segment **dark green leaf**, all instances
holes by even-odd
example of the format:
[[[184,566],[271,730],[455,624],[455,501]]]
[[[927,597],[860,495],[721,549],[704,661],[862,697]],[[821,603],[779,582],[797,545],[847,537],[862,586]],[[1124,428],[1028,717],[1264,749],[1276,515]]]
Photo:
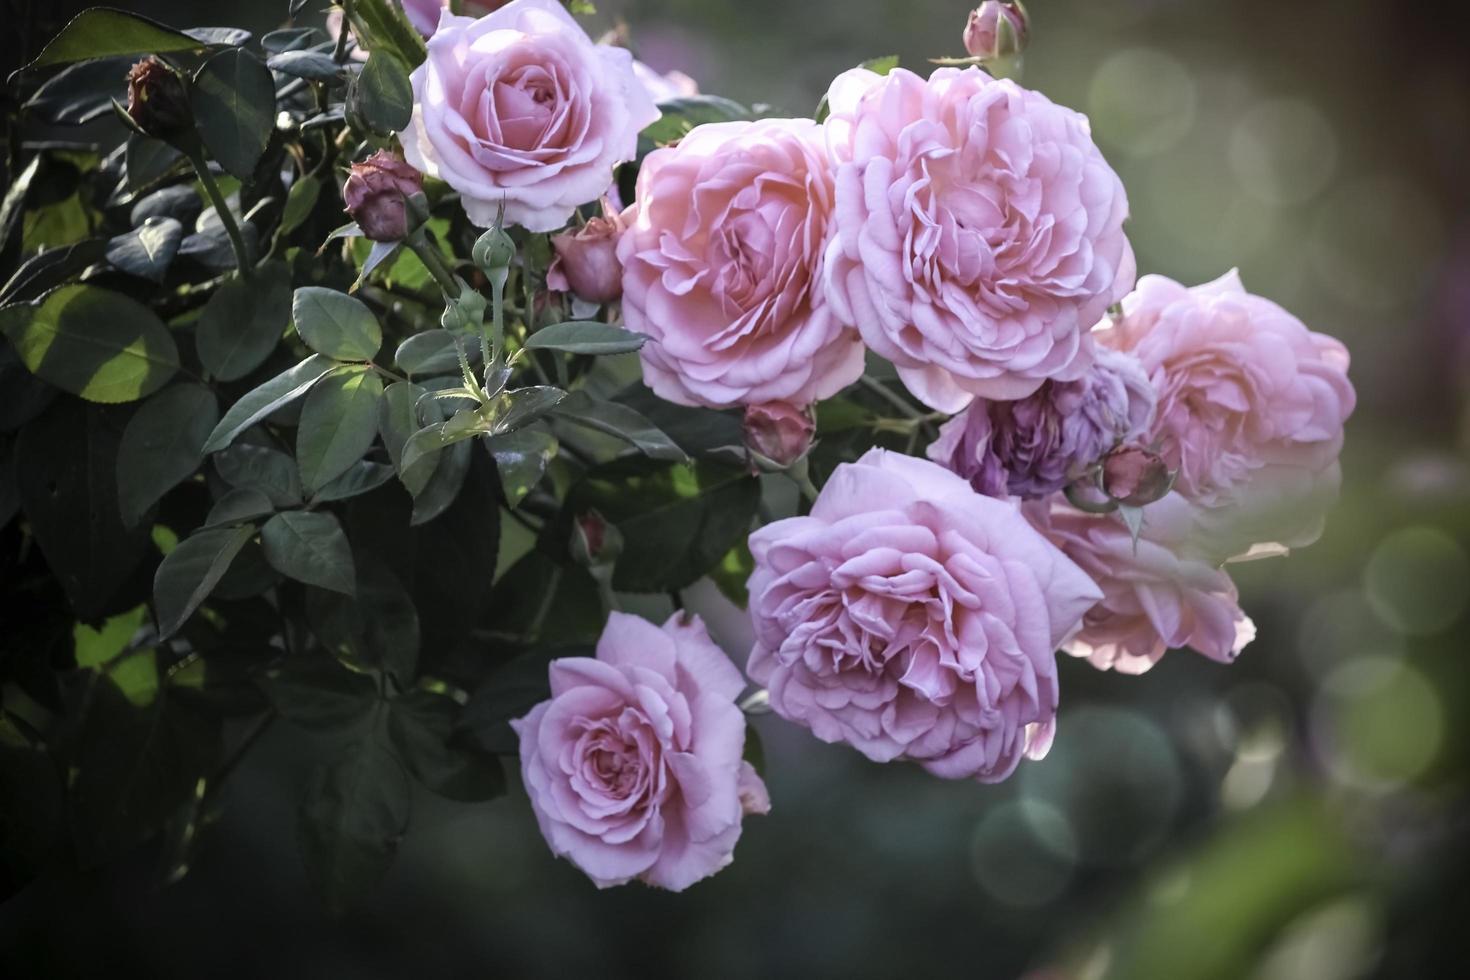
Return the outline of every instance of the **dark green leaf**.
[[[270,72],[258,58],[242,48],[230,48],[212,55],[195,74],[190,91],[190,101],[199,134],[213,157],[231,174],[242,180],[250,178],[268,142],[275,123],[276,106],[274,85]]]
[[[381,328],[376,318],[368,307],[360,301],[337,291],[320,287],[303,287],[295,291],[292,302],[292,318],[298,332],[308,346],[322,354],[341,360],[369,360],[375,356],[382,343]]]
[[[376,738],[369,738],[332,764],[315,770],[299,813],[299,831],[308,876],[331,909],[339,910],[361,899],[388,870],[409,821],[412,792],[410,779],[393,752]]]
[[[297,434],[297,456],[303,483],[308,493],[313,493],[344,473],[366,453],[378,433],[379,406],[383,396],[383,386],[380,378],[368,369],[335,374],[321,382],[311,391],[304,405]]]
[[[207,515],[204,527],[214,527],[235,525],[270,515],[274,510],[275,505],[267,495],[260,490],[246,487],[230,489],[216,502]]]
[[[410,690],[389,703],[388,730],[391,740],[401,759],[415,778],[439,795],[456,801],[471,802],[491,799],[504,791],[504,776],[498,760],[454,739],[454,729],[461,707],[448,697],[422,690]]]
[[[659,145],[675,142],[683,137],[696,126],[707,123],[752,119],[751,111],[747,107],[726,98],[710,95],[700,95],[672,100],[658,104],[662,117],[641,132],[640,140]]]
[[[537,704],[550,696],[548,673],[550,659],[564,656],[593,656],[593,650],[574,648],[537,649],[521,655],[496,669],[472,695],[463,710],[460,723],[487,752],[510,755],[517,753],[518,739],[508,722],[524,716]],[[522,570],[519,564],[512,572]],[[539,561],[545,561],[539,556],[534,557]]]
[[[90,266],[103,260],[106,248],[105,239],[88,239],[77,243],[46,250],[27,260],[0,290],[0,303],[24,302],[32,300],[64,282],[77,276]]]
[[[169,173],[183,162],[184,158],[180,151],[164,141],[134,133],[129,136],[125,153],[126,176],[128,188],[136,192],[148,187]]]
[[[369,717],[378,701],[377,687],[369,676],[345,668],[335,659],[320,655],[287,657],[280,665],[267,670],[260,685],[273,706],[287,720],[307,730],[327,734],[343,734],[357,731]]]
[[[686,587],[715,567],[749,533],[760,497],[759,480],[744,469],[702,461],[692,465],[658,466],[635,457],[606,464],[589,471],[569,494],[564,512],[575,515],[595,508],[618,527],[624,538],[624,550],[615,567],[614,587],[632,592],[658,592]]]
[[[256,534],[253,525],[198,531],[177,545],[160,564],[154,577],[154,603],[161,639],[172,636],[214,589],[240,550]]]
[[[254,490],[264,494],[275,507],[294,507],[302,505],[303,493],[296,462],[285,453],[265,446],[240,444],[214,455],[214,463],[222,479],[234,488]]]
[[[681,448],[640,413],[619,403],[594,399],[582,390],[572,393],[552,411],[555,416],[628,442],[652,459],[683,462],[689,459]]]
[[[348,111],[374,132],[386,136],[396,133],[406,126],[411,118],[413,105],[413,92],[405,66],[391,53],[375,49],[352,85],[348,97]]]
[[[502,395],[495,406],[493,432],[510,432],[529,424],[568,400],[568,393],[559,388],[548,386],[535,386],[509,391]]]
[[[317,381],[338,367],[332,360],[321,355],[312,355],[294,367],[249,392],[227,411],[205,445],[205,452],[215,452],[227,446],[243,431],[307,392]]]
[[[558,443],[554,436],[540,428],[523,428],[512,432],[491,436],[484,442],[495,461],[506,503],[514,509],[541,479],[551,459],[557,454]]]
[[[658,397],[639,381],[618,393],[614,400],[638,412],[665,433],[689,455],[719,458],[730,462],[732,447],[738,459],[744,459],[742,415],[737,411],[717,411],[712,409],[677,405]]]
[[[261,364],[281,340],[290,317],[291,288],[289,267],[282,261],[272,261],[258,268],[251,279],[245,280],[236,273],[222,283],[204,308],[196,328],[196,345],[201,363],[222,381],[234,381],[247,375]]]
[[[37,306],[28,308],[29,315],[22,316],[11,312],[0,318],[0,327],[16,348],[22,360],[32,372],[64,390],[94,402],[111,403],[137,400],[159,389],[178,369],[178,352],[170,332],[150,309],[123,295],[85,285],[65,285],[53,291]]]
[[[148,528],[129,529],[122,523],[117,498],[117,461],[125,414],[71,399],[61,399],[21,430],[15,452],[17,486],[22,506],[43,556],[81,618],[92,621],[105,613],[118,588],[127,580],[150,545]]]
[[[364,460],[356,463],[340,476],[328,483],[312,496],[313,504],[346,499],[371,491],[391,480],[394,474],[394,469],[391,465]]]
[[[471,462],[472,446],[467,442],[459,442],[440,451],[434,472],[421,492],[415,495],[411,526],[417,526],[433,520],[441,515],[454,501],[461,491]]]
[[[404,445],[418,429],[417,401],[425,391],[416,385],[406,382],[393,382],[386,387],[383,400],[380,406],[379,431],[383,442],[395,469],[399,469]]]
[[[468,642],[472,631],[494,609],[498,620],[501,608],[491,604],[500,537],[500,508],[495,505],[495,476],[489,459],[480,453],[472,453],[470,468],[458,497],[438,518],[419,527],[415,533],[413,585],[414,602],[420,616],[422,658],[432,664],[434,658],[442,658]]]
[[[397,55],[403,63],[411,68],[418,66],[426,58],[426,46],[423,38],[407,19],[399,4],[393,0],[359,0],[353,4],[351,24],[354,35],[365,49],[371,52],[387,51]]]
[[[313,630],[324,647],[339,659],[360,669],[383,671],[395,677],[401,688],[410,685],[415,675],[419,652],[419,620],[412,599],[386,563],[370,553],[362,553],[357,570],[357,595],[355,599],[322,589],[308,590],[307,611]]]
[[[467,353],[476,347],[447,330],[437,329],[411,335],[400,344],[394,355],[395,364],[408,375],[426,374],[458,370],[459,361],[456,346],[456,341],[467,346]]]
[[[329,53],[321,51],[305,50],[288,50],[274,55],[267,60],[267,67],[275,71],[295,77],[318,81],[330,81],[335,79],[342,73],[342,66],[337,63]]]
[[[120,271],[157,283],[162,281],[178,250],[183,237],[183,228],[179,221],[166,217],[152,217],[130,232],[113,238],[108,242],[105,259]]]
[[[569,321],[543,327],[530,336],[525,343],[525,348],[530,350],[547,349],[590,355],[619,354],[636,351],[642,347],[647,340],[646,336],[632,332],[614,325],[595,321]]]
[[[310,215],[318,200],[323,182],[314,176],[306,176],[296,181],[290,188],[277,232],[281,236],[288,235],[302,224]]]
[[[270,565],[282,574],[298,581],[350,595],[355,594],[355,576],[351,548],[336,518],[330,514],[318,512],[290,511],[274,515],[262,528],[261,538],[265,556]]]
[[[26,68],[31,69],[52,65],[110,57],[155,54],[197,50],[204,46],[200,41],[148,18],[120,10],[100,7],[86,10],[74,17]]]
[[[142,404],[124,431],[119,451],[117,470],[118,499],[121,516],[127,526],[134,526],[151,506],[168,491],[194,473],[203,459],[203,445],[218,418],[216,398],[209,389],[197,384],[181,384],[164,389]]]
[[[81,125],[110,113],[112,100],[126,98],[128,62],[121,58],[111,58],[72,65],[47,81],[25,102],[24,109],[34,117],[56,125]]]
[[[221,27],[197,27],[184,29],[184,33],[210,46],[226,46],[237,47],[248,43],[252,37],[250,31],[241,28]]]

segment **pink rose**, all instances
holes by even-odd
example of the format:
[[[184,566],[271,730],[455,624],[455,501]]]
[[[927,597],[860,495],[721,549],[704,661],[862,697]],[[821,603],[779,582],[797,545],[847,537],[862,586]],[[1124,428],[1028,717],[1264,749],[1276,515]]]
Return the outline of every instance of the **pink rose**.
[[[807,119],[766,120],[699,125],[674,146],[656,150],[645,159],[637,182],[637,195],[618,249],[624,268],[624,318],[628,327],[653,338],[641,349],[645,380],[660,397],[682,404],[716,407],[782,401],[803,405],[834,394],[862,375],[863,351],[858,334],[833,315],[820,286],[833,199],[832,179],[820,127]]]
[[[689,76],[677,70],[662,74],[640,61],[635,60],[632,65],[635,76],[656,104],[699,95],[698,83]]]
[[[1190,647],[1214,660],[1230,663],[1255,636],[1254,625],[1238,606],[1236,589],[1227,572],[1192,552],[1198,513],[1176,492],[1143,509],[1143,524],[1136,546],[1131,532],[1116,514],[1089,514],[1072,508],[1059,496],[1026,504],[1023,510],[1032,523],[1100,586],[1103,598],[1085,614],[1082,629],[1066,648],[1067,653],[1088,659],[1094,667],[1138,675],[1153,666],[1171,648]]]
[[[539,232],[561,228],[577,206],[597,199],[611,183],[615,165],[635,158],[638,132],[660,115],[633,73],[627,50],[596,45],[556,0],[515,0],[479,20],[444,14],[428,46],[428,59],[412,73],[414,104],[412,119],[401,135],[405,158],[419,170],[442,179],[458,192],[470,221],[490,227],[503,200],[506,222]]]
[[[366,237],[376,242],[393,242],[402,239],[408,233],[407,198],[421,190],[422,176],[401,158],[387,150],[380,150],[361,162],[352,164],[342,192],[345,210],[359,226]]]
[[[562,292],[572,292],[587,302],[601,304],[615,301],[622,292],[622,268],[617,256],[617,241],[623,230],[621,214],[609,210],[604,199],[604,215],[590,219],[582,228],[552,236],[551,243],[555,254],[547,270],[546,279],[549,288]]]
[[[660,628],[634,616],[613,612],[598,643],[595,658],[562,658],[550,663],[551,698],[512,724],[519,737],[523,781],[543,834],[554,853],[572,861],[601,888],[638,880],[678,892],[730,864],[746,812],[764,813],[770,808],[765,786],[743,758],[746,720],[734,701],[745,685],[740,673],[710,638],[700,619],[677,614]]]
[[[977,396],[998,400],[1025,398],[1049,378],[1068,381],[1081,377],[1093,359],[1088,332],[1111,304],[1133,287],[1134,255],[1121,227],[1129,211],[1123,185],[1091,140],[1087,119],[1009,81],[997,81],[979,69],[940,68],[927,80],[900,68],[883,77],[861,68],[844,73],[832,83],[827,128],[836,168],[836,237],[828,252],[825,286],[836,316],[857,325],[868,345],[896,366],[914,395],[939,411],[958,412]]]
[[[815,419],[811,406],[799,407],[780,402],[747,406],[744,414],[743,427],[744,442],[748,451],[779,468],[787,468],[806,455],[811,447],[815,431]]]
[[[1029,27],[1025,10],[1019,4],[1002,0],[986,0],[969,13],[963,36],[964,46],[971,57],[986,59],[1019,53],[1026,45]]]
[[[750,677],[768,687],[772,709],[829,742],[845,741],[876,761],[911,758],[942,778],[1006,779],[1024,755],[1039,757],[1049,745],[1058,698],[1055,652],[1102,594],[1081,570],[1029,526],[1014,504],[975,494],[964,480],[934,463],[874,448],[855,463],[838,466],[807,516],[773,522],[749,537],[756,567],[749,581],[750,610],[757,638],[748,666]]]
[[[1234,271],[1214,282],[1189,289],[1163,276],[1144,276],[1137,291],[1124,300],[1125,318],[1097,335],[1100,342],[1135,354],[1148,372],[1160,398],[1152,434],[1169,466],[1178,470],[1176,489],[1204,509],[1201,519],[1221,558],[1247,551],[1252,544],[1308,545],[1320,536],[1327,509],[1337,496],[1344,423],[1355,406],[1355,392],[1347,376],[1350,355],[1338,340],[1312,331],[1275,303],[1246,292]]]

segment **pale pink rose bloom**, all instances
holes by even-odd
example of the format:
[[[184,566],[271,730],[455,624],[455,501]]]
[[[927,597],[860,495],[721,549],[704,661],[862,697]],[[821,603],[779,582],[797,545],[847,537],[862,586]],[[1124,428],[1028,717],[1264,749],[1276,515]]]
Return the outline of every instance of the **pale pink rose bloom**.
[[[1246,552],[1253,544],[1308,545],[1321,536],[1326,511],[1337,497],[1345,422],[1355,406],[1355,392],[1347,376],[1349,353],[1338,340],[1310,330],[1276,303],[1248,293],[1234,271],[1213,282],[1188,289],[1164,276],[1143,276],[1136,292],[1124,300],[1124,318],[1096,334],[1099,342],[1133,353],[1143,365],[1160,396],[1152,434],[1169,466],[1178,470],[1176,489],[1203,509],[1201,523],[1220,558]]]
[[[1136,547],[1131,531],[1117,514],[1087,514],[1072,507],[1059,495],[1024,505],[1023,511],[1035,527],[1091,577],[1102,590],[1102,599],[1085,614],[1081,631],[1065,646],[1066,653],[1087,659],[1093,666],[1137,675],[1151,668],[1169,649],[1189,647],[1216,661],[1230,663],[1255,636],[1254,624],[1239,608],[1236,588],[1226,571],[1194,552],[1197,510],[1176,492],[1143,508],[1143,521]]]
[[[913,759],[938,776],[993,782],[1007,778],[1024,756],[1039,758],[1050,744],[1058,698],[1055,653],[1102,594],[1082,571],[1029,525],[1014,503],[977,495],[962,478],[931,462],[874,448],[853,464],[841,464],[824,486],[809,515],[773,522],[749,537],[756,567],[749,581],[749,606],[757,638],[747,669],[752,679],[768,687],[772,709],[828,742],[847,742],[874,761]]]
[[[1088,333],[1112,303],[1132,289],[1135,273],[1134,255],[1122,228],[1129,209],[1122,183],[1093,143],[1086,118],[1008,80],[996,80],[979,69],[939,68],[926,80],[900,68],[883,77],[861,68],[838,75],[828,94],[831,113],[826,125],[836,170],[836,229],[826,268],[827,294],[837,316],[857,325],[869,347],[893,363],[911,392],[935,409],[956,413],[977,396],[1003,401],[1026,397],[1048,379],[1080,379],[1093,359]]]
[[[652,338],[641,350],[645,381],[661,397],[680,404],[719,407],[780,401],[803,405],[830,396],[858,379],[863,370],[863,348],[857,333],[834,316],[821,289],[822,266],[833,202],[831,174],[820,127],[808,119],[767,119],[700,125],[673,146],[654,151],[645,158],[618,252],[623,264],[624,319],[628,327]]]
[[[661,74],[646,64],[635,59],[633,63],[633,69],[635,76],[656,104],[699,95],[698,83],[685,73],[676,70]]]
[[[615,165],[635,158],[639,131],[659,118],[658,110],[634,76],[628,51],[595,44],[557,0],[515,0],[479,20],[444,14],[428,44],[428,59],[412,73],[415,109],[401,137],[405,158],[420,171],[444,180],[458,192],[469,219],[482,227],[491,226],[503,201],[506,223],[547,232],[563,226],[577,206],[596,200],[610,185]]]
[[[761,779],[743,758],[746,720],[735,702],[745,684],[741,674],[710,638],[700,619],[676,614],[661,628],[635,616],[613,612],[596,647],[596,658],[564,658],[550,662],[551,698],[512,724],[519,737],[523,781],[542,832],[554,854],[568,858],[602,888],[637,880],[678,892],[730,864],[745,813],[767,813],[770,803]]]

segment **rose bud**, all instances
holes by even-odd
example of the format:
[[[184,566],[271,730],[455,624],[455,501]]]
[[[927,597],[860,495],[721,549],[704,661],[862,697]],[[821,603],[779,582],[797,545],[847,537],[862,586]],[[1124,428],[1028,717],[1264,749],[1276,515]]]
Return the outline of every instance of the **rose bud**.
[[[192,127],[193,122],[183,82],[178,75],[157,57],[150,56],[133,65],[128,74],[128,90],[127,113],[135,124],[148,135],[167,140]]]
[[[547,273],[548,287],[561,292],[572,292],[587,302],[601,304],[617,300],[622,295],[622,266],[617,255],[617,242],[623,228],[620,216],[604,207],[604,216],[590,219],[582,228],[552,236],[551,243],[556,253]]]
[[[782,401],[747,406],[744,418],[744,433],[745,445],[761,468],[786,469],[803,457],[810,448],[815,429],[815,422],[810,408],[798,408]]]
[[[963,37],[966,49],[971,56],[978,59],[990,59],[1018,54],[1025,48],[1028,31],[1028,19],[1024,8],[1020,3],[1003,0],[987,0],[970,13]]]
[[[366,237],[377,242],[393,242],[402,239],[409,231],[407,198],[421,190],[423,176],[401,158],[386,150],[375,153],[363,162],[353,164],[343,190],[345,210],[357,223]]]
[[[593,509],[585,512],[575,518],[571,542],[572,555],[578,564],[590,570],[610,568],[621,554],[623,543],[621,532],[598,511]]]
[[[1122,505],[1136,507],[1155,502],[1167,494],[1172,487],[1174,476],[1159,453],[1138,447],[1121,447],[1104,457],[1101,474],[1101,486],[1108,497]]]

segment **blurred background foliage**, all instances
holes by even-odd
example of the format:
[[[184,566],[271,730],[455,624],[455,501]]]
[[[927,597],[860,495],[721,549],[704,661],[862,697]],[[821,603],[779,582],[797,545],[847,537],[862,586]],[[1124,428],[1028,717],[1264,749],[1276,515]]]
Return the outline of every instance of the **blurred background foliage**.
[[[149,856],[97,876],[41,879],[0,907],[0,975],[19,977],[108,972],[115,976],[933,976],[1317,980],[1462,975],[1463,926],[1470,916],[1467,702],[1470,698],[1470,468],[1465,386],[1470,336],[1470,227],[1463,162],[1470,157],[1470,14],[1464,4],[1310,0],[1032,0],[1033,39],[1024,82],[1090,115],[1097,138],[1129,188],[1139,269],[1197,283],[1239,266],[1246,284],[1350,345],[1360,403],[1348,430],[1343,497],[1320,544],[1291,558],[1238,568],[1244,603],[1261,633],[1229,669],[1181,651],[1140,679],[1101,673],[1067,659],[1059,734],[1051,755],[998,788],[934,780],[913,767],[876,766],[771,718],[762,719],[773,814],[748,821],[733,867],[679,897],[633,887],[603,894],[545,849],[521,793],[473,807],[420,798],[415,830],[383,888],[347,918],[329,919],[303,880],[290,802],[311,764],[289,732],[274,732],[238,772],[194,868],[166,888],[152,882]],[[599,27],[625,21],[643,60],[695,76],[704,90],[807,115],[834,73],[872,56],[894,54],[920,72],[929,56],[958,55],[966,5],[952,0],[597,0]],[[226,24],[264,31],[283,19],[287,1],[125,0],[118,4],[180,26]],[[0,41],[7,73],[81,5],[4,0]]]

